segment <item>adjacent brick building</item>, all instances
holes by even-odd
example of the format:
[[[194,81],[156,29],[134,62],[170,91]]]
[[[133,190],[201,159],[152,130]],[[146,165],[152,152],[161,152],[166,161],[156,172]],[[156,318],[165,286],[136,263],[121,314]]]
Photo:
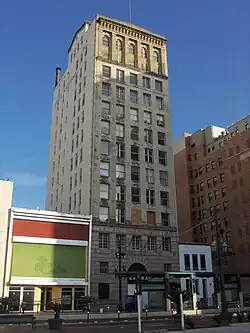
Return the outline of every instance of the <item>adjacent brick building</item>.
[[[184,134],[181,138],[177,139],[174,145],[177,200],[180,240],[186,242],[191,241],[211,244],[215,239],[215,223],[213,217],[215,213],[223,230],[225,242],[231,255],[227,257],[225,270],[229,273],[250,273],[250,263],[247,257],[250,253],[250,137],[250,116],[248,116],[231,125],[226,129],[213,126],[200,130],[193,134]]]

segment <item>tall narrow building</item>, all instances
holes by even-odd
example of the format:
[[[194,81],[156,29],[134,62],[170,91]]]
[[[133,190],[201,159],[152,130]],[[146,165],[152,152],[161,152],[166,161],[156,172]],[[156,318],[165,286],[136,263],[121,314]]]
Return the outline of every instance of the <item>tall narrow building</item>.
[[[56,71],[56,79],[54,93],[46,205],[47,209],[74,213],[91,214],[93,218],[91,287],[92,296],[107,304],[117,303],[119,296],[117,280],[114,273],[118,266],[118,260],[115,254],[120,245],[125,254],[122,264],[123,270],[137,270],[158,271],[178,269],[178,245],[175,182],[169,107],[167,55],[165,38],[133,25],[97,15],[92,22],[86,22],[77,30],[68,51],[68,66],[62,76],[58,67]],[[124,279],[122,287],[122,297],[135,291]],[[148,295],[150,304],[163,304],[162,296]]]

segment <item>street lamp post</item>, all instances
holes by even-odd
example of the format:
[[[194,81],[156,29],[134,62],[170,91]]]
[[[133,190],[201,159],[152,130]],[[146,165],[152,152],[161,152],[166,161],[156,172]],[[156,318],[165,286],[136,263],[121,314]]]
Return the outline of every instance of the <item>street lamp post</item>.
[[[116,252],[116,257],[118,260],[118,273],[116,269],[116,276],[118,278],[119,284],[119,301],[118,310],[121,311],[122,311],[123,306],[122,305],[122,270],[122,261],[124,258],[126,253],[122,252],[122,248],[121,239],[119,239],[118,248],[118,252]]]

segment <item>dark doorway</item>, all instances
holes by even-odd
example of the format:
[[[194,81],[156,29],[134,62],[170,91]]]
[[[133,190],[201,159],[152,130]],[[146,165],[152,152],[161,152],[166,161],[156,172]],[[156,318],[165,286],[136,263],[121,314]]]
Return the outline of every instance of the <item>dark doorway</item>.
[[[129,267],[128,272],[145,272],[147,271],[145,267],[145,266],[140,263],[135,263],[133,264]]]

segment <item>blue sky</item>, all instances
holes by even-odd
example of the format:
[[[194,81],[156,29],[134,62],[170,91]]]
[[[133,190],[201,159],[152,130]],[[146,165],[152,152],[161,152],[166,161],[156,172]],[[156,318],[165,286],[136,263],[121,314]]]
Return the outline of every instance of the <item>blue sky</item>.
[[[9,178],[15,181],[14,205],[19,207],[44,208],[51,111],[55,66],[65,68],[67,61],[67,49],[77,28],[87,19],[92,20],[96,13],[126,21],[128,17],[128,0],[99,0],[93,1],[71,0],[7,0],[1,1],[0,16],[0,154],[0,178]],[[168,38],[168,47],[170,102],[172,117],[173,136],[177,137],[184,132],[191,132],[211,124],[225,126],[249,113],[250,97],[250,0],[158,0],[132,0],[132,22]]]

